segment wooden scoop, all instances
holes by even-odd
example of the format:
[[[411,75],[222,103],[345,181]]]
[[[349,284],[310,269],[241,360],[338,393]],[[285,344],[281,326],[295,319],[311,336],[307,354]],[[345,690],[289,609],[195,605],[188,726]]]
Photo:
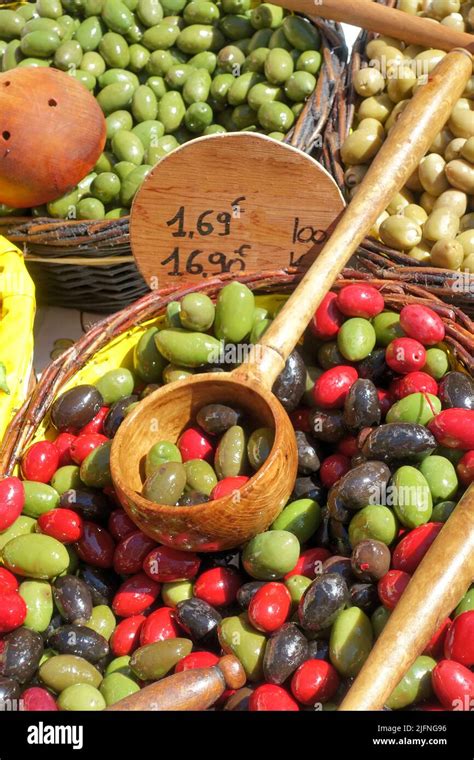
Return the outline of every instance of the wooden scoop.
[[[449,51],[455,48],[465,48],[474,54],[474,39],[473,35],[455,30],[441,24],[434,20],[406,13],[399,10],[387,7],[371,0],[275,0],[275,4],[282,6],[286,9],[303,13],[309,16],[318,16],[326,19],[347,23],[362,27],[363,29],[398,39],[404,42],[421,46]]]
[[[0,75],[0,202],[15,208],[25,208],[40,205],[55,199],[70,190],[92,170],[104,147],[106,138],[106,126],[103,113],[91,93],[74,77],[58,70],[46,67],[13,69]]]
[[[275,502],[281,503],[290,493],[296,468],[294,434],[289,420],[269,390],[289,353],[338,273],[392,197],[404,184],[444,124],[471,75],[473,58],[464,51],[453,51],[438,64],[426,86],[420,88],[397,122],[363,180],[360,191],[354,198],[332,236],[247,363],[228,376],[205,375],[161,389],[147,399],[121,425],[112,445],[111,467],[115,486],[124,508],[146,533],[183,548],[186,544],[176,538],[192,535],[189,548],[201,548],[207,542],[225,546],[237,545],[242,535],[250,535],[256,524],[255,500],[269,523],[275,512]],[[196,406],[196,396],[200,403],[225,397],[234,402],[244,400],[257,419],[274,420],[276,443],[266,463],[239,493],[239,500],[227,498],[195,507],[164,507],[150,503],[137,494],[137,449],[141,432],[149,430],[154,418],[161,427],[163,409],[168,424],[177,432],[187,425],[190,411]],[[388,695],[423,648],[438,625],[456,604],[471,582],[474,568],[474,490],[470,488],[421,564],[344,703],[342,709],[380,709]],[[180,674],[178,692],[176,675],[159,682],[115,705],[114,709],[205,709],[222,694],[213,681],[210,685],[208,668]],[[193,702],[183,701],[180,695],[188,690]],[[156,707],[156,691],[165,707]]]
[[[238,546],[269,526],[286,503],[291,493],[297,469],[297,453],[293,427],[283,408],[271,392],[272,385],[322,299],[347,261],[395,194],[406,182],[446,121],[472,73],[472,57],[465,51],[454,51],[441,61],[432,74],[427,85],[421,87],[394,127],[366,175],[357,194],[318,257],[260,342],[251,348],[247,360],[233,373],[196,375],[185,382],[167,385],[149,396],[129,415],[120,427],[113,443],[111,455],[111,472],[118,496],[126,511],[144,532],[164,544],[187,550],[214,551]],[[211,402],[240,405],[258,425],[275,429],[275,441],[269,457],[261,468],[241,490],[221,499],[192,507],[165,506],[150,502],[141,495],[142,482],[141,469],[144,456],[153,443],[160,439],[175,441],[200,408]]]

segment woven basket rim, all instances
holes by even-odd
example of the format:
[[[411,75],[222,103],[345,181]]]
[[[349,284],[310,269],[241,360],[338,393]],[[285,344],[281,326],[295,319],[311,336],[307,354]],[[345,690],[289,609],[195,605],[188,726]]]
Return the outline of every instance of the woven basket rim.
[[[14,215],[0,218],[0,233],[6,236],[17,245],[24,246],[26,260],[29,260],[28,249],[32,250],[32,255],[52,258],[74,252],[76,260],[84,247],[95,248],[103,254],[104,250],[114,250],[119,246],[129,247],[129,215],[116,219],[94,220],[67,220],[48,217],[37,217]],[[323,64],[316,88],[294,125],[283,141],[308,153],[312,151],[316,142],[323,134],[331,112],[336,95],[343,89],[345,82],[345,71],[348,61],[348,50],[341,25],[312,15],[300,14],[305,16],[317,27],[321,34],[321,50],[323,54]],[[90,265],[85,259],[81,264],[71,262],[71,266]],[[134,261],[131,252],[129,261]]]
[[[37,428],[48,412],[55,398],[62,388],[97,352],[111,341],[142,323],[162,315],[170,301],[181,298],[188,293],[199,291],[214,297],[232,278],[231,274],[209,280],[205,285],[195,285],[182,288],[176,286],[149,293],[122,310],[101,320],[45,369],[32,394],[11,422],[5,434],[0,451],[0,475],[4,476],[12,473],[23,452],[32,439]],[[333,285],[333,289],[338,289],[351,282],[367,282],[381,290],[388,308],[399,311],[408,303],[428,305],[437,312],[444,322],[446,331],[445,341],[456,360],[463,364],[467,371],[474,375],[474,324],[461,309],[445,304],[441,299],[417,285],[393,279],[374,279],[371,275],[347,267]],[[286,271],[279,270],[241,276],[238,280],[259,293],[289,292],[296,287],[303,275],[299,270]]]

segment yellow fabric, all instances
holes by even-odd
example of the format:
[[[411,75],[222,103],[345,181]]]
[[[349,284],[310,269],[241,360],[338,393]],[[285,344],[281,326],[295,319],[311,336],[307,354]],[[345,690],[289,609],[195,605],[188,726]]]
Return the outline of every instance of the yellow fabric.
[[[0,293],[1,301],[0,324],[0,361],[6,367],[6,379],[10,394],[0,390],[0,440],[14,414],[21,406],[26,399],[32,367],[33,351],[33,326],[35,314],[35,287],[26,269],[21,251],[4,237],[0,236]]]

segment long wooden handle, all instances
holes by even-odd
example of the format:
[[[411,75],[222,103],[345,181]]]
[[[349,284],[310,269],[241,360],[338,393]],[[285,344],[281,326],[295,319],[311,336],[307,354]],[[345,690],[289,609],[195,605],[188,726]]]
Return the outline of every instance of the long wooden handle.
[[[339,709],[343,711],[362,711],[379,710],[416,658],[423,650],[434,633],[457,605],[474,578],[474,486],[470,486],[420,564],[382,632],[363,667]]]
[[[310,16],[317,16],[327,19],[351,24],[362,27],[363,29],[399,39],[407,43],[449,51],[455,48],[462,47],[474,54],[474,36],[467,33],[460,32],[440,24],[437,21],[405,13],[368,0],[274,0],[275,4],[282,6],[289,10],[300,12]]]
[[[253,375],[270,388],[316,309],[342,269],[393,197],[405,184],[446,122],[472,74],[472,56],[462,48],[447,54],[433,71],[427,84],[419,89],[391,131],[360,185],[358,193],[347,208],[333,233],[315,261],[261,340],[249,354],[248,361],[235,371],[235,376]]]

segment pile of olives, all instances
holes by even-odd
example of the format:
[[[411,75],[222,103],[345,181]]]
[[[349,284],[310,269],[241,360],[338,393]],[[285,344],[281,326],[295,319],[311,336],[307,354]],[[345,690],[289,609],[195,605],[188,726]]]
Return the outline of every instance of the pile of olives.
[[[404,252],[419,262],[447,269],[474,273],[474,77],[472,77],[445,127],[439,134],[409,180],[378,219],[371,234],[393,249]],[[418,89],[424,85],[427,77],[446,53],[441,50],[427,50],[415,45],[406,45],[392,38],[380,36],[368,43],[366,53],[369,63],[355,74],[353,84],[360,99],[354,129],[342,146],[341,155],[346,168],[345,181],[351,195],[355,194],[363,177],[397,119]],[[442,24],[464,32],[474,32],[474,2],[457,0],[399,0],[398,6],[401,10],[437,20]]]
[[[239,489],[249,480],[249,476],[259,469],[270,453],[274,439],[274,431],[269,428],[258,428],[251,431],[242,426],[242,412],[238,409],[222,404],[209,404],[200,409],[197,415],[197,427],[189,427],[183,433],[176,444],[170,441],[157,441],[147,453],[145,464],[145,481],[142,495],[159,504],[189,506],[220,498]]]
[[[215,305],[205,294],[189,293],[169,306],[164,327],[149,326],[137,342],[131,368],[117,367],[98,377],[94,385],[74,385],[58,396],[51,407],[49,440],[37,440],[23,453],[20,475],[0,479],[0,707],[20,698],[23,710],[100,711],[169,674],[215,665],[223,653],[235,655],[242,665],[242,688],[227,691],[216,705],[216,710],[335,710],[361,669],[418,566],[474,477],[474,380],[464,372],[450,370],[444,342],[446,325],[435,311],[419,303],[406,304],[399,314],[387,309],[381,292],[367,283],[352,283],[326,295],[273,388],[294,424],[299,466],[289,501],[269,527],[242,546],[226,552],[196,553],[161,545],[137,528],[118,501],[110,473],[110,452],[115,433],[129,411],[160,384],[194,372],[223,370],[223,360],[208,364],[214,342],[230,347],[257,340],[276,315],[256,306],[251,291],[235,281],[221,290]],[[259,428],[236,409],[209,398],[176,442],[156,441],[145,462],[150,497],[192,511],[201,500],[237,490],[260,465],[272,444],[272,431]],[[471,710],[474,688],[474,585],[444,620],[385,702],[386,709]],[[155,492],[167,472],[165,494]],[[243,429],[253,430],[245,447]]]
[[[173,149],[196,136],[232,131],[259,131],[281,141],[303,110],[304,104],[315,88],[322,61],[320,33],[312,23],[269,3],[253,4],[249,0],[43,0],[0,11],[0,70],[4,72],[19,66],[52,66],[70,74],[94,94],[107,119],[107,146],[93,170],[77,187],[58,200],[32,210],[33,215],[72,219],[110,219],[127,215],[134,196],[150,169]],[[0,204],[0,216],[9,216],[16,210]]]

